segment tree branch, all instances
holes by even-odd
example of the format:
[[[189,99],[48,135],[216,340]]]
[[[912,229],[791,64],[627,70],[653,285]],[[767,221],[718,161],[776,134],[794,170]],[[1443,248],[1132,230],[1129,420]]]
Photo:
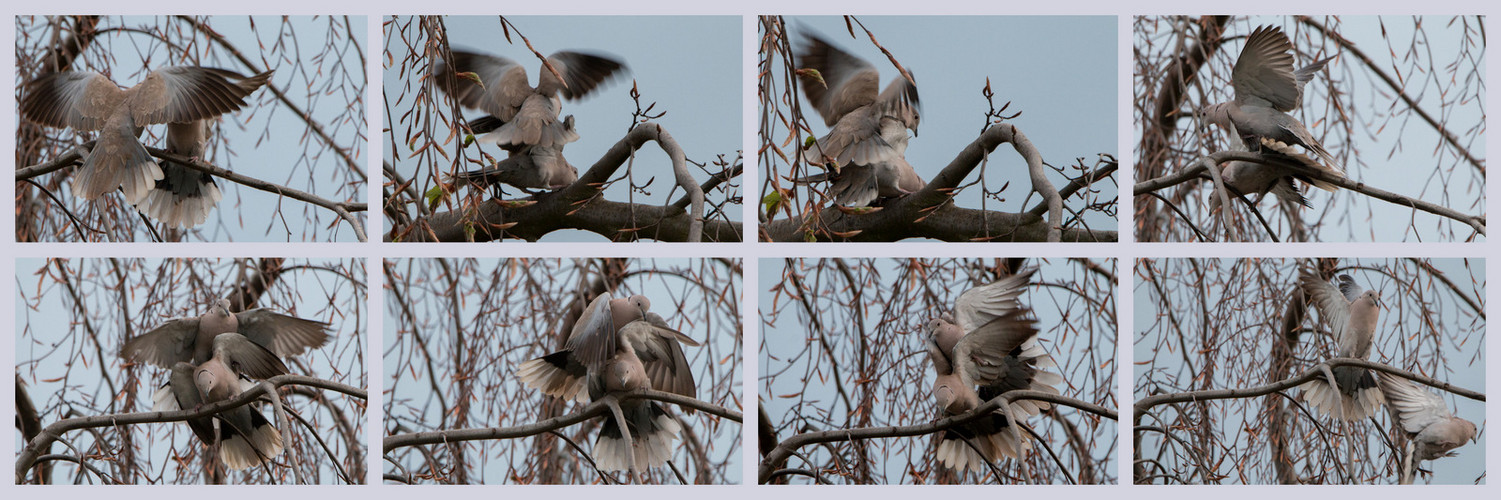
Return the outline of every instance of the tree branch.
[[[148,423],[164,423],[212,416],[227,410],[246,405],[256,400],[268,391],[287,385],[304,385],[338,392],[367,401],[367,393],[363,389],[331,381],[305,376],[287,374],[262,380],[255,389],[244,391],[232,398],[203,406],[195,410],[185,410],[164,412],[156,411],[82,417],[60,420],[46,427],[21,450],[15,462],[16,484],[23,484],[27,472],[38,459],[40,450],[45,449],[67,432],[75,430]],[[286,424],[283,418],[284,431]]]
[[[363,222],[352,213],[356,212],[365,212],[368,208],[365,203],[343,202],[335,202],[306,192],[243,175],[200,161],[195,161],[186,156],[148,146],[144,148],[153,156],[248,187],[301,201],[330,210],[350,225],[361,242],[367,241]],[[20,182],[76,164],[82,159],[83,152],[92,148],[95,141],[90,141],[69,150],[62,155],[47,162],[18,169],[15,171],[16,181]]]
[[[989,129],[959,153],[957,157],[926,185],[916,192],[893,200],[883,207],[862,209],[828,206],[812,217],[804,214],[763,224],[762,239],[772,241],[806,241],[811,239],[823,241],[894,241],[911,237],[924,237],[947,241],[1118,241],[1117,232],[1062,228],[1062,197],[1046,178],[1040,153],[1013,124],[1002,124]],[[1002,143],[1010,143],[1026,161],[1034,190],[1041,193],[1047,206],[1048,219],[1027,212],[1015,213],[969,209],[954,206],[950,200],[956,188],[980,163],[982,159]],[[818,221],[819,227],[812,227],[809,219]]]
[[[758,475],[762,485],[774,478],[774,474],[797,449],[810,444],[861,440],[874,438],[905,437],[927,435],[980,419],[992,414],[1018,400],[1044,401],[1071,407],[1118,421],[1118,412],[1102,406],[1047,392],[1028,390],[1014,390],[1000,395],[964,414],[952,416],[930,422],[905,426],[872,427],[810,432],[793,435],[785,439],[763,457]]]
[[[1221,151],[1202,157],[1190,167],[1176,173],[1136,183],[1133,187],[1133,196],[1142,196],[1161,189],[1197,179],[1208,170],[1206,166],[1220,164],[1230,161],[1244,161],[1290,169],[1303,176],[1335,185],[1345,189],[1384,201],[1458,221],[1468,225],[1481,235],[1485,235],[1486,217],[1468,215],[1440,205],[1382,190],[1348,178],[1325,171],[1312,169],[1294,162],[1282,161],[1272,157],[1249,151]],[[1228,207],[1229,203],[1226,198],[1221,205]]]
[[[703,220],[703,188],[689,176],[681,147],[659,124],[647,123],[636,127],[617,143],[573,184],[556,191],[546,192],[521,200],[489,200],[485,203],[416,219],[412,224],[386,235],[386,241],[491,241],[505,237],[515,237],[534,241],[553,231],[561,229],[584,229],[617,241],[650,238],[665,241],[740,241],[740,223]],[[602,189],[617,170],[647,141],[656,141],[672,159],[676,182],[688,192],[690,211],[675,205],[658,206],[613,202],[601,198]],[[500,162],[503,169],[519,168],[519,164]]]
[[[681,395],[648,389],[629,392],[610,393],[572,413],[529,424],[509,427],[454,429],[392,435],[383,439],[383,455],[397,448],[430,444],[443,444],[476,440],[514,439],[538,435],[573,425],[607,414],[611,405],[625,400],[640,399],[655,400],[701,411],[737,422],[742,422],[742,414],[726,408]]]
[[[1133,427],[1140,426],[1140,418],[1152,407],[1170,403],[1258,397],[1296,387],[1311,380],[1324,377],[1322,370],[1342,366],[1351,366],[1369,369],[1405,378],[1457,395],[1482,402],[1486,400],[1485,394],[1458,387],[1436,379],[1367,360],[1351,358],[1332,358],[1295,377],[1257,387],[1238,389],[1217,389],[1153,395],[1141,399],[1134,404],[1133,419]]]

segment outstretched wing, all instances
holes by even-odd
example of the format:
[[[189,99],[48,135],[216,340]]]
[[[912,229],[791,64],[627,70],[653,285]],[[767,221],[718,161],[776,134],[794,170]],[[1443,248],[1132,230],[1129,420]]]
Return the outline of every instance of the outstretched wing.
[[[1416,434],[1433,424],[1448,420],[1452,415],[1450,409],[1438,395],[1420,388],[1408,379],[1378,372],[1378,377],[1386,398],[1403,429],[1409,433]]]
[[[1300,284],[1310,301],[1318,311],[1321,319],[1329,325],[1336,341],[1342,345],[1349,316],[1349,309],[1350,303],[1345,294],[1333,285],[1308,272],[1303,272],[1300,277]]]
[[[1249,35],[1233,70],[1231,82],[1234,88],[1237,102],[1243,105],[1253,105],[1268,106],[1284,112],[1294,110],[1301,100],[1301,88],[1294,74],[1292,50],[1293,46],[1285,34],[1277,26],[1260,26]]]
[[[958,325],[968,334],[998,318],[1021,308],[1019,297],[1037,268],[1033,267],[1025,269],[1018,273],[986,285],[971,289],[963,293],[956,302],[954,316]]]
[[[877,69],[865,60],[843,51],[827,41],[813,34],[804,33],[805,42],[797,61],[798,68],[817,70],[824,82],[819,82],[810,75],[802,75],[802,86],[805,95],[824,119],[827,126],[832,126],[844,115],[856,109],[876,102],[879,90],[879,74]]]
[[[263,308],[258,308],[235,314],[238,321],[238,332],[257,344],[265,347],[278,356],[286,357],[297,356],[311,349],[325,345],[329,339],[328,329],[331,324],[318,321],[304,319],[282,314]]]
[[[570,100],[580,99],[588,95],[618,74],[623,72],[625,66],[616,59],[600,55],[568,51],[561,51],[548,56],[548,62],[563,77],[562,81],[545,67],[541,68],[537,92],[549,96],[559,94]]]
[[[525,69],[519,64],[507,58],[464,51],[451,51],[452,61],[440,60],[434,70],[435,82],[439,88],[459,102],[463,106],[480,110],[495,116],[505,123],[511,121],[528,96],[535,93],[528,82]],[[474,79],[458,75],[473,72]]]
[[[199,329],[199,317],[173,319],[143,334],[127,340],[122,346],[120,356],[128,360],[147,363],[163,368],[171,369],[176,362],[191,362],[195,348],[195,342]]]

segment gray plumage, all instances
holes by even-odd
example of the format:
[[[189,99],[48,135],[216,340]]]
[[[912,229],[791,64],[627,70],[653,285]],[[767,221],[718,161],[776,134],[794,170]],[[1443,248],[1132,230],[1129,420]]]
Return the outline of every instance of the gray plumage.
[[[1284,156],[1311,169],[1325,171],[1343,177],[1339,164],[1312,136],[1301,123],[1286,113],[1297,109],[1301,104],[1306,84],[1318,74],[1333,57],[1323,59],[1294,70],[1291,43],[1278,27],[1261,26],[1249,36],[1233,71],[1231,82],[1235,92],[1235,100],[1206,106],[1201,112],[1206,121],[1220,126],[1236,136],[1245,149]],[[1308,177],[1289,167],[1237,161],[1226,166],[1223,175],[1226,183],[1259,202],[1266,193],[1274,194],[1286,207],[1309,206],[1296,182],[1300,181],[1333,193],[1337,186]],[[1308,159],[1289,145],[1301,146],[1317,155],[1324,163]],[[1213,197],[1210,202],[1212,211],[1219,206],[1218,197]]]
[[[227,333],[213,338],[212,356],[205,362],[197,366],[184,362],[177,362],[172,366],[168,383],[153,395],[155,411],[171,411],[194,408],[233,398],[255,385],[249,378],[263,379],[287,373],[287,369],[277,356],[265,348],[236,333]],[[279,432],[258,410],[246,405],[220,412],[214,417],[191,419],[186,422],[197,437],[207,445],[215,442],[214,428],[217,424],[221,456],[226,466],[232,469],[243,469],[268,463],[283,451],[283,442]]]
[[[461,184],[490,184],[501,182],[520,188],[561,189],[578,180],[578,170],[563,155],[563,143],[546,146],[516,145],[501,146],[517,164],[515,168],[505,170],[490,168],[468,171],[456,175],[453,180]],[[487,134],[500,128],[504,124],[495,116],[486,116],[469,122],[470,130],[475,134]],[[562,122],[564,129],[571,132],[575,129],[574,115],[567,115]]]
[[[1255,151],[1264,146],[1263,138],[1286,144],[1301,146],[1318,156],[1332,172],[1338,173],[1342,171],[1337,160],[1318,142],[1303,124],[1287,113],[1301,106],[1304,87],[1329,59],[1319,61],[1294,71],[1293,45],[1278,26],[1259,26],[1249,35],[1233,70],[1231,81],[1235,94],[1234,101],[1208,106],[1203,113],[1209,121],[1228,128],[1233,124],[1244,144]]]
[[[1365,359],[1369,356],[1379,318],[1380,308],[1379,294],[1373,290],[1363,290],[1348,274],[1336,277],[1340,283],[1338,287],[1305,272],[1301,278],[1301,285],[1310,302],[1315,306],[1322,321],[1329,326],[1338,347],[1337,357]],[[1340,366],[1331,369],[1338,387],[1336,392],[1325,377],[1316,378],[1301,385],[1303,399],[1325,414],[1346,420],[1361,420],[1374,414],[1386,400],[1373,373],[1363,368]]]
[[[649,388],[696,398],[696,386],[681,345],[699,345],[696,341],[669,327],[663,318],[649,311],[650,301],[640,294],[626,299],[615,299],[605,292],[594,299],[575,324],[563,350],[519,365],[517,371],[522,382],[551,396],[582,401],[585,394],[592,400],[597,400],[609,393]],[[619,403],[633,439],[633,447],[627,445],[617,421],[611,416],[604,416],[593,455],[597,466],[604,471],[628,470],[632,463],[644,468],[665,462],[671,458],[673,441],[682,428],[655,402],[633,399]]]
[[[121,356],[131,361],[144,362],[168,369],[178,362],[202,363],[211,358],[214,338],[222,334],[238,332],[251,341],[282,357],[297,356],[310,349],[320,347],[327,343],[329,336],[327,331],[329,324],[280,314],[266,309],[254,309],[237,313],[230,312],[230,301],[218,298],[208,312],[197,318],[179,318],[171,320],[143,334],[128,340],[122,345]]]
[[[138,210],[170,227],[192,228],[206,221],[209,214],[222,198],[222,194],[211,175],[165,159],[159,163],[163,176],[136,206]],[[198,120],[178,123],[168,123],[164,149],[202,162],[205,153],[212,120]],[[235,83],[244,96],[248,96],[267,83],[272,73],[267,72],[248,78],[230,71],[216,70],[226,79]]]
[[[905,158],[909,129],[916,133],[920,121],[918,93],[914,83],[903,76],[895,77],[883,92],[879,90],[879,71],[867,62],[840,49],[816,35],[805,34],[805,44],[797,58],[799,68],[817,70],[822,82],[810,74],[802,74],[801,85],[805,96],[831,129],[803,152],[804,161],[820,166],[831,160],[834,164],[834,172],[825,177],[833,182],[828,193],[839,205],[866,206],[879,197],[894,197],[914,192],[926,184]]]
[[[1042,370],[1054,365],[1052,358],[1036,343],[1037,329],[1029,308],[1018,300],[1037,268],[1030,268],[990,284],[969,290],[960,295],[951,314],[945,314],[929,322],[926,346],[936,374],[932,395],[943,416],[964,414],[986,401],[1009,391],[1027,389],[1058,393],[1054,385],[1063,381],[1059,375]],[[1030,448],[1030,441],[1016,439],[1005,416],[998,412],[987,418],[946,430],[937,448],[938,461],[961,472],[971,469],[983,472],[985,464],[1005,457],[1018,458]],[[1011,403],[1008,410],[1013,418],[1021,421],[1049,407],[1048,403],[1023,400]],[[965,441],[975,442],[978,452]]]
[[[439,61],[434,72],[436,85],[466,107],[477,109],[492,115],[503,124],[495,130],[478,138],[479,142],[518,146],[560,146],[578,139],[578,134],[564,126],[559,117],[561,106],[560,96],[572,100],[581,99],[622,71],[624,67],[619,61],[602,56],[569,51],[556,52],[546,60],[559,74],[555,75],[544,67],[540,72],[538,85],[534,88],[529,84],[524,66],[507,58],[464,51],[452,51],[452,60]],[[473,73],[478,80],[470,79],[453,73]]]
[[[95,144],[72,181],[72,193],[81,198],[92,200],[116,189],[121,189],[127,202],[137,204],[146,198],[149,191],[165,178],[164,171],[136,139],[146,125],[165,123],[184,123],[211,119],[247,106],[245,99],[254,88],[247,89],[243,82],[269,79],[269,72],[247,78],[233,71],[192,66],[165,67],[151,72],[142,82],[128,89],[122,89],[103,75],[92,72],[57,72],[44,75],[31,82],[19,106],[23,116],[42,125],[86,131],[100,131]]]

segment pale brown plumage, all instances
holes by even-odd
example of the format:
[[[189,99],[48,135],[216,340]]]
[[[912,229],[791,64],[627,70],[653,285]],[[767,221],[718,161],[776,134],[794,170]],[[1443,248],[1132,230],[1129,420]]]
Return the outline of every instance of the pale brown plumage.
[[[1301,285],[1310,302],[1319,312],[1320,319],[1329,326],[1338,346],[1337,356],[1364,359],[1368,357],[1372,346],[1380,312],[1379,294],[1372,290],[1364,290],[1348,275],[1338,275],[1339,287],[1308,273],[1301,275]],[[1337,392],[1326,377],[1317,378],[1301,385],[1303,399],[1325,414],[1345,420],[1361,420],[1374,414],[1386,401],[1373,373],[1363,368],[1340,366],[1330,369],[1338,386]]]
[[[275,354],[264,347],[237,333],[226,333],[213,337],[212,357],[197,366],[182,361],[172,365],[168,383],[153,395],[153,411],[167,411],[195,408],[233,398],[254,385],[249,379],[264,379],[288,373],[288,369]],[[232,469],[243,469],[268,463],[283,451],[283,441],[279,432],[258,410],[246,405],[223,411],[212,417],[187,420],[189,426],[206,446],[218,441],[224,465]]]
[[[829,194],[840,205],[867,206],[878,197],[894,197],[914,192],[926,184],[905,159],[909,128],[915,133],[920,121],[917,90],[913,82],[899,75],[882,91],[878,90],[879,73],[874,66],[815,35],[805,34],[805,43],[797,58],[799,68],[817,71],[818,76],[803,72],[800,84],[807,99],[824,119],[831,130],[803,152],[804,161],[820,166],[831,160],[836,164],[836,172],[826,177],[832,181]]]
[[[650,301],[640,294],[626,299],[615,299],[606,293],[595,298],[577,321],[562,351],[522,363],[516,371],[523,383],[554,397],[583,401],[586,390],[590,399],[597,400],[609,393],[649,388],[696,398],[696,386],[680,344],[700,345],[693,339],[669,327],[659,315],[648,312]],[[617,421],[611,416],[605,416],[593,455],[597,466],[605,471],[628,470],[633,463],[642,468],[665,462],[671,457],[673,441],[681,430],[676,421],[654,402],[639,400],[620,402],[633,442],[628,445]]]
[[[1030,311],[1019,299],[1036,268],[1029,268],[996,282],[969,290],[960,295],[951,314],[944,314],[930,321],[926,346],[936,373],[932,396],[943,416],[959,415],[972,410],[988,400],[1009,391],[1027,389],[1058,393],[1055,385],[1063,381],[1060,375],[1042,370],[1054,365],[1052,358],[1036,343],[1038,331]],[[1007,457],[1018,458],[1030,447],[1030,442],[1016,436],[1026,436],[1025,432],[1013,433],[1005,416],[998,412],[989,417],[946,430],[936,451],[939,462],[959,471],[986,469],[985,464]],[[1011,417],[1020,421],[1050,406],[1046,403],[1020,399],[1007,407]],[[975,449],[965,442],[975,443]]]
[[[192,66],[165,67],[150,72],[142,82],[124,90],[103,75],[92,72],[58,72],[44,75],[29,83],[19,109],[27,119],[46,126],[101,132],[72,181],[72,191],[76,197],[92,200],[118,188],[122,190],[127,203],[137,204],[146,198],[150,190],[166,177],[162,169],[136,139],[146,125],[165,123],[186,123],[209,119],[246,107],[245,98],[269,78],[269,72],[249,77],[227,70]]]
[[[538,85],[534,88],[529,84],[525,67],[507,58],[471,52],[454,50],[451,60],[440,60],[434,69],[435,81],[439,88],[453,97],[463,106],[480,110],[491,115],[503,124],[495,130],[478,138],[479,142],[520,146],[560,146],[578,139],[578,134],[566,128],[559,119],[561,104],[559,96],[572,100],[581,99],[623,70],[624,66],[618,61],[604,56],[568,51],[557,52],[547,58],[548,63],[559,73],[555,75],[544,67],[540,72]],[[474,78],[467,77],[466,73],[473,73]]]
[[[1453,450],[1476,438],[1478,429],[1474,423],[1454,416],[1442,398],[1433,392],[1422,389],[1408,379],[1382,373],[1378,376],[1392,415],[1411,442],[1403,461],[1399,484],[1411,484],[1418,462],[1457,455]]]
[[[1232,124],[1246,146],[1254,150],[1262,148],[1261,138],[1271,139],[1282,143],[1302,146],[1325,162],[1326,170],[1339,175],[1343,175],[1338,162],[1313,136],[1301,122],[1287,114],[1301,106],[1304,86],[1330,59],[1325,59],[1295,70],[1292,43],[1278,26],[1259,26],[1249,35],[1233,69],[1231,81],[1235,94],[1233,101],[1207,106],[1202,113],[1209,121],[1230,129]]]
[[[564,158],[562,143],[550,146],[508,145],[502,147],[517,164],[517,168],[505,170],[490,168],[468,171],[454,176],[453,180],[460,184],[490,184],[501,182],[521,188],[558,189],[568,186],[578,179],[578,169]],[[470,130],[475,134],[487,134],[504,125],[492,115],[469,121]],[[561,121],[565,130],[571,132],[575,129],[574,115],[568,115]]]

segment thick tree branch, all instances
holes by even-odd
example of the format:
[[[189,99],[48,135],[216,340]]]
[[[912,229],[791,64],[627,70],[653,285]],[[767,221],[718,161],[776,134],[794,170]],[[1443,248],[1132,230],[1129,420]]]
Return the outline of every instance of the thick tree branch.
[[[771,241],[894,241],[911,237],[923,237],[949,241],[1118,241],[1117,232],[1062,228],[1062,197],[1046,178],[1040,154],[1019,130],[1010,124],[1002,124],[989,129],[969,145],[921,190],[891,201],[882,207],[866,209],[849,209],[842,207],[827,207],[811,218],[806,214],[769,222],[762,227],[762,238]],[[955,207],[951,201],[953,192],[987,155],[1002,143],[1010,143],[1026,161],[1034,190],[1042,194],[1047,207],[1048,219],[1029,213],[1011,213]]]
[[[395,229],[385,237],[386,241],[490,241],[504,237],[515,237],[534,241],[553,231],[561,229],[581,229],[591,231],[616,241],[649,238],[665,241],[740,241],[740,223],[703,220],[703,190],[688,173],[681,147],[659,124],[647,123],[638,126],[617,143],[573,184],[556,191],[546,192],[521,200],[489,200],[478,205],[419,218],[410,226]],[[658,206],[613,202],[601,198],[602,188],[616,171],[647,141],[657,141],[672,159],[676,182],[688,192],[690,211],[675,205]],[[514,177],[522,163],[497,163],[502,171],[496,173]]]
[[[775,472],[780,469],[782,464],[800,448],[812,444],[860,440],[876,438],[905,437],[927,435],[988,416],[1018,400],[1044,401],[1077,409],[1114,420],[1118,420],[1118,413],[1106,407],[1047,392],[1028,390],[1017,390],[1005,393],[990,400],[967,413],[948,417],[930,422],[905,426],[872,427],[809,432],[789,436],[763,456],[758,475],[760,484],[765,484],[775,477]]]
[[[1354,180],[1325,171],[1312,169],[1298,163],[1283,161],[1258,153],[1246,151],[1221,151],[1202,157],[1190,167],[1173,174],[1139,182],[1133,186],[1133,196],[1146,195],[1161,189],[1201,178],[1203,174],[1209,171],[1207,167],[1231,161],[1244,161],[1287,168],[1295,170],[1301,175],[1384,201],[1458,221],[1469,226],[1481,235],[1485,235],[1486,217],[1464,214],[1449,208],[1429,202],[1382,190]],[[1222,199],[1222,206],[1230,206],[1228,199]]]
[[[15,462],[16,484],[23,484],[27,472],[40,456],[39,450],[44,450],[68,431],[135,424],[171,422],[210,416],[251,403],[270,391],[285,385],[301,385],[336,391],[365,401],[368,396],[364,389],[326,380],[300,375],[279,375],[260,382],[256,389],[245,391],[233,398],[205,405],[195,410],[185,410],[165,412],[156,411],[82,417],[61,420],[47,426],[20,451]],[[282,419],[283,431],[287,429],[283,414]]]
[[[575,412],[533,423],[518,426],[440,430],[387,436],[383,441],[383,453],[388,453],[397,448],[430,444],[443,444],[476,440],[513,439],[534,436],[577,424],[608,413],[611,405],[625,400],[638,399],[655,400],[701,411],[737,422],[742,422],[742,414],[726,408],[681,395],[653,390],[638,391],[608,394],[603,398],[592,402]]]

